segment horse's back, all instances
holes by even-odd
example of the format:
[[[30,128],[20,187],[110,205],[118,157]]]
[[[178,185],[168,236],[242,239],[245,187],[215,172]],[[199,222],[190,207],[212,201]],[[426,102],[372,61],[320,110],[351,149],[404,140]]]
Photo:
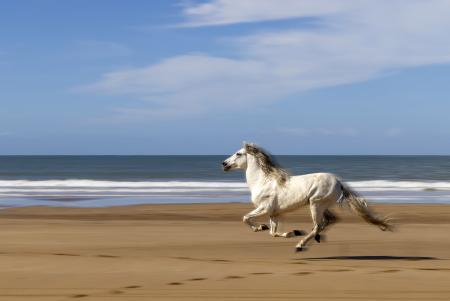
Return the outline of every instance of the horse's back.
[[[341,185],[338,177],[331,173],[312,173],[303,175],[295,176],[291,178],[292,184],[292,188],[296,186],[300,189],[305,191],[308,199],[311,201],[322,199],[332,198],[334,199],[340,193],[341,189]]]
[[[296,182],[301,181],[307,183],[318,182],[327,183],[331,184],[339,182],[339,181],[338,177],[334,174],[330,173],[312,173],[308,174],[302,175],[297,175],[290,178]]]

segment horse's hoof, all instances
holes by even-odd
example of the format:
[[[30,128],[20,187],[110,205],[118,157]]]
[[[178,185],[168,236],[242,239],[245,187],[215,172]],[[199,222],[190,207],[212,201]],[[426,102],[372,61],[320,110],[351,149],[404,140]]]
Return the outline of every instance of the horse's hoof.
[[[302,236],[306,234],[301,230],[293,230],[294,235],[297,236]]]
[[[314,238],[319,244],[321,242],[321,238],[320,234],[316,234]]]
[[[262,231],[269,230],[269,227],[267,225],[263,224],[260,225],[260,230]]]
[[[316,241],[316,242],[321,243],[321,241],[325,241],[325,236],[320,234],[316,234],[314,238]]]
[[[301,247],[296,247],[295,253],[296,251],[296,253],[299,252],[303,251],[303,248]]]

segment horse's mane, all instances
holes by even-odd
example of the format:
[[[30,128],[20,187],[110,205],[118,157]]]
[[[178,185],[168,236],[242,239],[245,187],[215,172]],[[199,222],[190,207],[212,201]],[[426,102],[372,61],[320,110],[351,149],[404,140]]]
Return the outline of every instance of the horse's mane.
[[[282,185],[286,182],[289,177],[289,173],[286,170],[282,169],[272,156],[260,147],[252,143],[245,143],[245,148],[247,153],[253,155],[255,158],[257,163],[261,168],[267,177],[274,178],[278,183],[278,184]]]

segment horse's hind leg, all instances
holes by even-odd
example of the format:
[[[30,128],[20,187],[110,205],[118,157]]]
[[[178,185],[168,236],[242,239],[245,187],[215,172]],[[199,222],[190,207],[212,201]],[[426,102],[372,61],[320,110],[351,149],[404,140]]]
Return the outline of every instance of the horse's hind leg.
[[[324,212],[324,222],[323,229],[329,225],[336,223],[339,219],[330,209],[326,209]]]
[[[323,219],[324,209],[321,208],[315,204],[311,204],[310,206],[312,221],[313,219],[313,228],[311,232],[302,240],[297,244],[296,249],[297,252],[302,251],[303,248],[309,241],[310,240],[318,235],[321,230],[322,230],[320,225],[323,221]]]
[[[339,219],[330,209],[326,209],[323,214],[323,218],[321,223],[319,226],[319,232],[323,232],[327,227],[337,222]],[[323,235],[322,235],[318,233],[314,237],[314,238],[319,244],[321,241],[322,238],[323,240]]]

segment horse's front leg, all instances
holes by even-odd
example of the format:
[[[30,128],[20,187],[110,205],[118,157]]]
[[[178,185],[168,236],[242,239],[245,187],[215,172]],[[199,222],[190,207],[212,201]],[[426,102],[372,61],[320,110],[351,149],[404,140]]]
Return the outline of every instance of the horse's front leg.
[[[289,238],[291,237],[304,235],[304,232],[300,230],[295,230],[288,232],[286,232],[282,233],[278,232],[279,219],[275,216],[271,216],[270,219],[270,234],[274,237],[280,237]]]
[[[266,206],[260,206],[255,209],[247,214],[243,216],[243,222],[250,226],[252,230],[256,232],[261,231],[268,230],[269,228],[267,225],[263,224],[257,224],[253,222],[254,218],[268,214],[269,210]]]

